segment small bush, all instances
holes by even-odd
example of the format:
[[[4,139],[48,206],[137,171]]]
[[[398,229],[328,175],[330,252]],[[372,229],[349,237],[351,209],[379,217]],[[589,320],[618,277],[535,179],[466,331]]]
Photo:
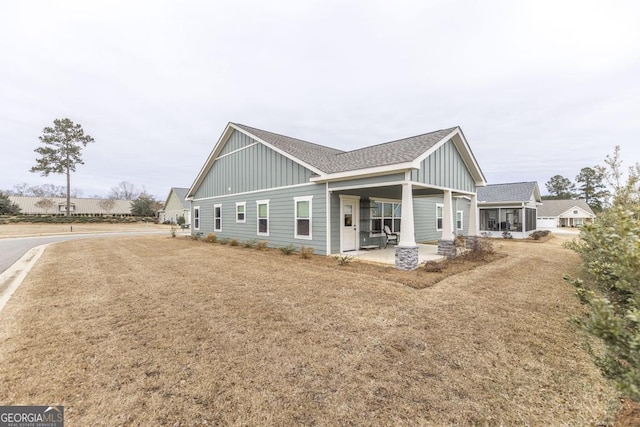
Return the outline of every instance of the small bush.
[[[226,245],[230,243],[231,239],[229,238],[223,238],[219,240],[219,243],[223,245]]]
[[[177,228],[173,226],[170,229],[170,233],[172,238],[175,238],[176,236],[176,234]]]
[[[251,239],[246,241],[243,243],[243,246],[247,248],[251,248],[255,246],[257,242],[257,240],[255,239]]]
[[[202,233],[195,233],[190,236],[192,240],[202,240]]]
[[[268,244],[268,242],[263,240],[264,241],[259,241],[255,244],[255,248],[258,250],[263,250],[267,248]]]
[[[280,247],[279,246],[279,250],[285,255],[291,255],[295,250],[295,248],[293,244],[289,244],[291,245]]]
[[[547,236],[550,232],[549,230],[537,230],[530,235],[529,238],[535,240],[539,240],[542,238]]]
[[[214,243],[217,241],[217,237],[216,234],[212,233],[209,233],[204,240],[208,243]]]
[[[312,256],[314,252],[314,249],[310,247],[307,247],[301,244],[300,253],[301,258],[306,259],[310,259]]]
[[[435,260],[425,261],[423,265],[424,265],[425,271],[430,272],[441,272],[446,269],[447,265],[447,260],[446,258],[442,260]]]
[[[229,241],[229,245],[232,246],[237,246],[239,245],[239,241],[236,239],[232,239]]]
[[[492,240],[488,238],[473,237],[469,237],[467,244],[467,251],[462,254],[462,258],[463,257],[470,260],[486,260],[487,256],[496,253]]]
[[[353,261],[353,256],[349,255],[341,254],[343,255],[338,255],[334,256],[334,260],[335,258],[338,262],[338,265],[343,266],[347,265]]]

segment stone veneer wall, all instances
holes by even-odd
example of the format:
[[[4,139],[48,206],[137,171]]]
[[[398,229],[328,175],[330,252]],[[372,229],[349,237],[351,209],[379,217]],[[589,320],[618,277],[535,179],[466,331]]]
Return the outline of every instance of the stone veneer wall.
[[[457,251],[454,240],[438,240],[438,254],[450,258],[455,258]]]
[[[419,251],[417,246],[411,247],[406,247],[396,246],[395,255],[395,265],[397,269],[406,270],[414,270],[418,268],[418,257]]]

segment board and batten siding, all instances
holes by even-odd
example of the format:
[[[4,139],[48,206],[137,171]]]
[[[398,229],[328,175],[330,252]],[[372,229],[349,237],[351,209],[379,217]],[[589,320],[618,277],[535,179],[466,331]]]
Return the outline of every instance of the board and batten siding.
[[[339,181],[329,182],[329,190],[334,190],[342,188],[363,187],[374,187],[378,185],[386,185],[392,182],[399,182],[404,181],[405,177],[404,173],[396,173],[394,174],[377,176],[362,178],[358,178]]]
[[[240,193],[295,185],[309,182],[312,175],[311,171],[299,164],[260,143],[254,144],[256,141],[235,130],[227,143],[232,142],[237,149],[229,151],[226,155],[222,154],[218,156],[194,195],[194,199],[235,194]],[[228,147],[225,145],[223,152]]]
[[[298,251],[301,245],[313,248],[315,254],[326,255],[326,184],[310,184],[306,185],[210,198],[193,200],[192,207],[200,206],[200,229],[192,232],[198,232],[205,236],[210,233],[215,233],[218,238],[225,238],[236,239],[240,242],[252,240],[267,241],[269,247],[276,248],[293,244]],[[295,226],[294,222],[295,208],[294,197],[303,197],[312,196],[311,240],[294,238]],[[269,200],[269,236],[257,235],[257,201]],[[214,231],[214,205],[222,204],[222,232]],[[236,202],[246,202],[245,223],[236,223]]]
[[[475,192],[475,182],[457,149],[450,139],[420,163],[420,169],[411,171],[411,180],[416,182],[468,192]]]

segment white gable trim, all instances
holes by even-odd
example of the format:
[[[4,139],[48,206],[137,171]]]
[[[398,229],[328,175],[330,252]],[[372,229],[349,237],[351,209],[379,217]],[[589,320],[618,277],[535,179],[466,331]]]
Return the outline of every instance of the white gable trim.
[[[324,175],[324,172],[281,150],[249,132],[234,125],[233,123],[229,122],[214,147],[189,190],[187,194],[186,200],[193,200],[193,196],[199,187],[217,159],[219,154],[235,130],[236,131],[240,132],[291,160],[319,175]],[[239,150],[241,150],[249,147],[244,147]],[[232,154],[233,152],[227,154]]]
[[[380,175],[385,175],[393,173],[404,172],[413,168],[413,162],[404,162],[406,163],[401,163],[364,169],[358,169],[350,171],[328,174],[321,176],[311,178],[311,182],[321,182],[338,181],[359,178],[370,177]]]
[[[421,162],[434,153],[447,142],[451,139],[469,172],[475,181],[476,186],[486,186],[486,180],[471,150],[469,145],[460,128],[456,127],[452,132],[443,138],[436,144],[412,162],[415,169],[420,169]]]

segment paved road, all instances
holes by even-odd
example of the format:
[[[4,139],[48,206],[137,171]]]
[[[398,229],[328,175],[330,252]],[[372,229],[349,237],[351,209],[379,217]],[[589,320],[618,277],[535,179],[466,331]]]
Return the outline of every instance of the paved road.
[[[71,240],[102,237],[102,238],[109,237],[137,235],[160,234],[166,234],[168,231],[151,231],[147,232],[132,232],[110,233],[83,234],[71,235],[66,235],[39,237],[5,238],[0,240],[0,274],[6,270],[23,256],[31,248],[44,244]]]

